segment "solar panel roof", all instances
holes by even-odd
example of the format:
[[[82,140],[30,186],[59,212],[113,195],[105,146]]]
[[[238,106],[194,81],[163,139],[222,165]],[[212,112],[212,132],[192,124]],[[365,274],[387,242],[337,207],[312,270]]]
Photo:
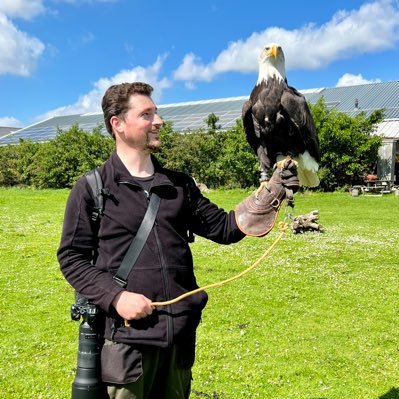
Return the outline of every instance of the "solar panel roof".
[[[390,81],[392,82],[374,83],[361,85],[332,88],[322,88],[301,90],[308,102],[315,104],[323,95],[326,106],[353,116],[361,112],[368,114],[377,109],[385,109],[385,119],[392,119],[399,118],[399,81]],[[166,121],[172,122],[174,130],[179,132],[196,130],[207,127],[206,120],[210,113],[214,114],[220,119],[217,123],[224,131],[235,125],[237,119],[241,118],[241,109],[248,96],[236,97],[158,105],[159,115]],[[0,145],[18,143],[20,139],[36,141],[46,141],[55,137],[59,129],[66,130],[75,124],[85,130],[89,131],[103,124],[103,113],[88,113],[53,117],[4,136],[0,138]]]

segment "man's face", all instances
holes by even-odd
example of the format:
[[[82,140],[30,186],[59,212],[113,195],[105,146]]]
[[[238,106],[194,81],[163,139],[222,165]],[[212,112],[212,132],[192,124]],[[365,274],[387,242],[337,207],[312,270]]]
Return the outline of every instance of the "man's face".
[[[163,123],[162,119],[158,116],[156,106],[150,97],[143,95],[137,94],[131,96],[129,103],[130,104],[128,112],[122,117],[112,117],[117,119],[114,129],[117,142],[121,140],[130,147],[151,152],[152,151],[160,147],[161,144],[159,136],[159,130]]]

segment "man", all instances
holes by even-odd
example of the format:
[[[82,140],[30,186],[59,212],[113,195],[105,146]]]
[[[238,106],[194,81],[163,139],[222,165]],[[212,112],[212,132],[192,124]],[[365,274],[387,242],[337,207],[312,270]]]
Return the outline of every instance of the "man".
[[[239,215],[220,209],[203,196],[189,176],[161,167],[151,152],[160,147],[159,131],[163,123],[151,98],[153,88],[146,83],[135,82],[111,86],[104,95],[102,105],[106,129],[115,138],[116,150],[99,170],[105,186],[109,192],[99,230],[90,218],[94,200],[86,179],[81,177],[73,188],[68,199],[62,236],[58,254],[61,270],[67,280],[77,291],[103,309],[105,313],[104,342],[101,355],[102,380],[107,384],[109,399],[187,399],[190,393],[191,371],[195,354],[195,332],[207,299],[206,293],[198,293],[172,305],[154,308],[151,303],[171,299],[198,287],[193,271],[193,262],[189,244],[189,232],[202,236],[222,244],[236,243],[261,225],[265,235],[276,218],[280,202],[285,196],[285,187],[297,188],[297,180],[294,165],[275,172],[267,189],[240,204]],[[124,287],[118,284],[113,278],[143,219],[152,193],[156,193],[161,199],[155,223]],[[256,212],[252,209],[256,202]]]

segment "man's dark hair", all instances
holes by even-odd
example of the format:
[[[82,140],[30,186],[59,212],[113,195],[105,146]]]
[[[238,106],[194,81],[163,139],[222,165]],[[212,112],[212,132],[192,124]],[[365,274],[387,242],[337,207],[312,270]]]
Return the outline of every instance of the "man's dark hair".
[[[135,82],[131,83],[123,83],[110,86],[105,93],[102,100],[102,108],[104,116],[105,125],[108,132],[113,136],[112,127],[109,120],[114,116],[118,116],[123,117],[129,109],[129,104],[130,96],[136,94],[151,96],[153,89],[151,85],[141,82]]]

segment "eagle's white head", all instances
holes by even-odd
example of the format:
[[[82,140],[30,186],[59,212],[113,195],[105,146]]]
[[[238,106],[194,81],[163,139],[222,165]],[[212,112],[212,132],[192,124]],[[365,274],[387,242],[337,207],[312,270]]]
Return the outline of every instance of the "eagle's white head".
[[[284,53],[281,46],[276,43],[270,43],[265,46],[260,55],[258,60],[259,66],[259,74],[257,84],[261,84],[262,80],[266,80],[269,78],[274,77],[282,81],[286,81],[285,67],[285,60]]]

